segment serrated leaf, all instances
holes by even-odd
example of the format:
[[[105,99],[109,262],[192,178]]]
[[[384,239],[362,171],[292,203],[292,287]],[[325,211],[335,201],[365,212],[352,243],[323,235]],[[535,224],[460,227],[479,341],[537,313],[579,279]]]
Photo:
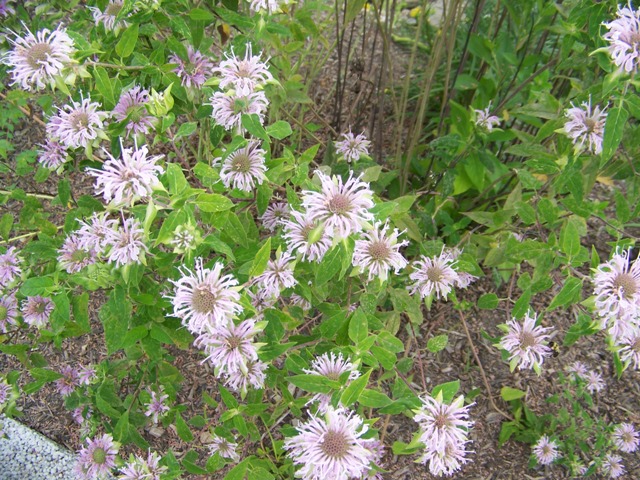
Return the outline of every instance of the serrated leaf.
[[[459,390],[460,386],[460,381],[456,379],[456,381],[444,383],[437,386],[431,391],[431,396],[435,398],[440,392],[442,395],[443,402],[449,404],[453,399]]]
[[[342,250],[339,248],[332,248],[324,257],[321,262],[317,267],[315,278],[315,282],[317,286],[322,286],[334,277],[340,271],[341,263],[341,254]]]
[[[29,296],[35,296],[39,295],[44,296],[48,296],[54,289],[54,281],[51,277],[45,276],[40,276],[36,277],[31,277],[24,281],[22,285],[19,290],[22,295],[26,297]]]
[[[332,385],[336,383],[321,375],[304,374],[296,375],[287,378],[288,381],[297,387],[311,393],[328,393],[333,389]]]
[[[564,253],[570,257],[576,256],[580,250],[580,234],[574,221],[570,218],[569,218],[562,229],[560,235],[560,247],[563,253]]]
[[[117,286],[111,293],[108,302],[99,310],[99,317],[104,327],[105,342],[107,347],[107,353],[111,354],[120,349],[124,341],[129,325],[131,314],[131,303],[126,297],[124,289],[120,286]]]
[[[241,119],[242,126],[253,136],[262,140],[269,142],[269,139],[267,133],[262,125],[260,118],[257,114],[242,114]]]
[[[352,381],[345,389],[341,396],[340,401],[343,406],[348,407],[359,400],[360,395],[364,390],[368,384],[370,375],[372,370],[369,370],[366,374]]]
[[[561,306],[567,306],[578,302],[581,300],[582,280],[575,277],[568,277],[560,292],[556,295],[547,309],[549,311]]]
[[[187,442],[191,442],[194,438],[192,433],[187,424],[179,413],[177,413],[175,418],[175,422],[176,428],[178,435],[183,441]]]
[[[448,336],[444,334],[430,338],[427,343],[427,349],[432,353],[437,353],[443,350],[447,346],[448,342]]]
[[[115,48],[117,54],[123,58],[130,56],[133,52],[135,48],[138,38],[138,33],[139,29],[138,24],[134,23],[124,31],[121,38],[117,44]]]
[[[115,94],[113,85],[105,68],[101,67],[95,67],[93,76],[98,92],[102,95],[104,108],[110,110],[114,108],[116,103]]]
[[[191,19],[197,21],[205,21],[205,22],[213,20],[215,18],[213,14],[207,10],[200,8],[194,8],[188,14]]]

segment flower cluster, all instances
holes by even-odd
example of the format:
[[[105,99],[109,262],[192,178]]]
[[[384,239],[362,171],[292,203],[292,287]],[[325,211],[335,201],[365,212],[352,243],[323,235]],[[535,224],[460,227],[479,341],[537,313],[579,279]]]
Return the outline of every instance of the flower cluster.
[[[87,148],[93,145],[96,140],[108,138],[104,132],[105,120],[109,115],[108,113],[100,110],[101,106],[96,102],[92,102],[90,96],[85,97],[79,102],[73,101],[59,109],[58,114],[51,118],[47,126],[47,133],[52,141],[57,141],[67,149],[83,148]]]
[[[227,155],[225,159],[219,158],[215,159],[216,164],[221,162],[220,176],[224,185],[228,188],[236,188],[243,191],[250,192],[254,190],[256,184],[261,185],[266,178],[265,174],[267,170],[265,163],[265,157],[267,152],[260,147],[260,142],[251,139],[245,147],[241,147]]]
[[[185,87],[198,89],[203,86],[208,77],[213,73],[214,64],[209,58],[189,45],[187,48],[187,58],[183,59],[179,56],[174,54],[168,58],[169,62],[178,66],[173,70],[181,80],[181,84]]]
[[[138,86],[134,86],[121,94],[120,99],[111,113],[117,122],[126,122],[125,127],[128,132],[134,134],[147,134],[153,127],[153,117],[148,113],[147,106],[150,100],[149,91]]]
[[[371,142],[367,138],[364,133],[359,134],[356,136],[349,129],[349,132],[342,135],[342,140],[335,143],[336,152],[349,163],[354,162],[360,159],[360,157],[369,155],[368,149]]]
[[[466,457],[466,446],[470,441],[467,437],[469,429],[474,424],[469,419],[468,409],[474,404],[464,405],[464,397],[460,396],[449,405],[443,402],[441,395],[434,397],[427,395],[422,398],[422,405],[414,417],[420,428],[420,440],[425,446],[425,451],[420,459],[421,464],[428,464],[430,472],[437,476],[453,474],[469,461]]]
[[[591,97],[588,102],[582,102],[583,109],[572,104],[572,108],[568,109],[566,113],[568,120],[564,126],[565,132],[571,139],[577,151],[582,150],[586,143],[588,148],[592,153],[597,155],[601,153],[602,149],[604,130],[607,114],[597,106],[592,110]]]
[[[75,470],[77,478],[89,480],[107,478],[112,470],[116,465],[116,458],[119,448],[119,444],[113,440],[113,436],[105,434],[100,437],[86,440],[86,444],[79,452]]]
[[[608,23],[602,23],[609,31],[603,35],[603,38],[610,43],[609,52],[615,65],[628,73],[636,71],[638,64],[638,59],[640,51],[640,43],[638,39],[640,36],[640,11],[633,9],[630,0],[627,7],[618,6],[617,15],[618,18]]]
[[[155,452],[149,451],[146,459],[143,458],[137,455],[135,457],[131,456],[129,460],[120,471],[119,480],[160,480],[162,475],[169,469],[166,466],[160,465],[160,456]]]
[[[454,267],[456,262],[453,256],[443,248],[440,256],[428,257],[422,254],[420,260],[414,261],[412,265],[414,270],[408,277],[415,282],[407,288],[411,294],[419,293],[421,298],[428,297],[435,293],[437,300],[441,298],[446,299],[453,287],[459,280],[459,276]]]
[[[543,435],[538,441],[533,448],[532,451],[539,465],[548,465],[560,457],[558,450],[558,446],[556,442],[552,440],[547,436]]]
[[[602,391],[606,386],[601,374],[588,369],[586,365],[579,361],[577,361],[566,367],[566,371],[572,375],[574,379],[582,382],[587,390],[592,394]]]
[[[550,336],[546,333],[552,328],[536,325],[537,316],[528,311],[525,316],[522,324],[515,318],[507,322],[506,327],[507,332],[500,342],[499,347],[510,353],[509,360],[512,371],[517,366],[522,369],[528,369],[532,368],[539,373],[542,364],[545,358],[552,354],[552,349],[546,344]]]

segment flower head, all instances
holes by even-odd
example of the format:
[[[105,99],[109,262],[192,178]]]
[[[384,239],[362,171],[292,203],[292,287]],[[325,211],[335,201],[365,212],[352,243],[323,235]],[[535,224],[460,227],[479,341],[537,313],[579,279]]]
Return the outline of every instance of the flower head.
[[[251,300],[251,303],[254,308],[256,312],[253,318],[257,321],[263,320],[264,315],[264,311],[269,308],[273,307],[277,300],[277,296],[270,292],[263,289],[257,289],[259,290],[255,293],[249,290],[247,292]]]
[[[272,14],[276,13],[281,9],[281,5],[285,5],[290,3],[290,0],[251,0],[250,6],[250,10],[257,13],[261,12],[265,12],[267,14]]]
[[[89,385],[95,381],[96,377],[96,370],[93,366],[89,365],[90,366],[80,366],[78,372],[78,378],[79,384],[84,385]]]
[[[545,333],[552,329],[549,327],[536,326],[536,315],[527,312],[522,325],[514,318],[506,323],[509,328],[508,332],[502,339],[499,346],[510,353],[509,359],[514,367],[517,363],[521,369],[526,369],[531,368],[538,369],[542,364],[545,358],[551,355],[552,349],[546,345],[549,335]]]
[[[30,325],[38,328],[45,327],[49,320],[51,314],[55,307],[55,305],[50,298],[38,295],[34,296],[28,297],[22,302],[21,311],[22,315],[25,322]]]
[[[276,230],[277,226],[284,223],[290,215],[290,210],[289,205],[285,202],[277,202],[268,206],[264,213],[260,218],[264,228],[272,232]]]
[[[532,451],[536,458],[537,462],[541,465],[549,465],[560,456],[558,450],[558,446],[556,442],[552,440],[551,441],[547,435],[543,435],[538,441],[533,448]]]
[[[622,462],[622,458],[618,455],[614,454],[607,454],[604,459],[602,464],[602,468],[603,472],[611,478],[617,478],[621,476],[625,473],[625,468]]]
[[[638,58],[640,50],[640,12],[632,9],[631,0],[627,7],[618,6],[617,15],[618,18],[608,23],[602,23],[609,31],[603,35],[603,38],[610,43],[609,52],[615,65],[628,73],[635,71],[638,65]]]
[[[6,333],[8,325],[17,325],[18,309],[18,304],[14,293],[5,293],[0,295],[0,333]]]
[[[612,439],[615,446],[620,450],[627,453],[634,453],[640,443],[639,433],[635,430],[633,425],[628,423],[623,423],[616,426],[612,434]]]
[[[615,253],[609,261],[599,265],[595,271],[593,281],[595,285],[594,294],[596,296],[595,303],[597,313],[601,319],[601,328],[608,327],[615,338],[628,332],[640,314],[640,263],[637,259],[631,262],[629,258],[630,251]]]
[[[323,224],[317,219],[310,218],[303,213],[291,210],[289,219],[282,222],[284,228],[284,232],[283,236],[287,243],[288,248],[287,252],[293,256],[295,251],[299,252],[304,260],[320,262],[333,243],[327,234]]]
[[[262,124],[264,120],[264,115],[268,105],[268,101],[265,95],[262,91],[255,91],[245,85],[225,93],[221,92],[215,92],[211,98],[209,105],[213,106],[212,116],[216,123],[220,125],[229,131],[234,130],[240,133],[244,132],[244,128],[242,125],[242,114],[247,115],[256,114]]]
[[[113,236],[113,232],[117,232],[117,220],[109,219],[105,213],[94,213],[88,222],[79,221],[81,227],[77,232],[79,239],[79,245],[86,250],[93,250],[99,255],[103,254],[110,246],[110,240]]]
[[[579,378],[585,378],[588,372],[588,367],[584,363],[579,361],[575,361],[575,362],[565,368],[567,372],[574,375]]]
[[[180,318],[189,331],[196,334],[200,334],[204,332],[214,332],[216,326],[224,326],[237,314],[243,311],[239,303],[240,296],[235,287],[239,284],[232,275],[222,275],[223,263],[216,263],[212,269],[204,268],[202,258],[197,258],[195,262],[195,271],[193,272],[183,266],[181,271],[183,275],[178,281],[171,281],[176,288],[172,301],[174,309],[173,316]]]
[[[342,140],[335,143],[336,151],[349,163],[359,160],[362,155],[369,155],[368,146],[369,148],[371,142],[368,140],[364,133],[359,134],[356,136],[350,131],[342,135]]]
[[[273,295],[278,296],[283,289],[292,287],[298,283],[293,274],[295,263],[293,258],[289,253],[285,252],[277,255],[274,260],[269,260],[263,273],[253,279],[253,284],[258,284],[260,288]]]
[[[48,138],[47,139],[44,145],[39,145],[43,148],[38,157],[38,162],[45,168],[52,170],[56,169],[66,162],[68,158],[66,148],[56,140]]]
[[[568,109],[566,113],[568,120],[564,126],[566,134],[570,137],[577,150],[582,150],[587,142],[590,151],[596,155],[602,153],[602,146],[605,122],[607,115],[598,105],[592,111],[591,101],[591,97],[588,102],[582,102],[583,109],[572,104],[572,108]]]
[[[344,480],[351,478],[359,478],[368,472],[372,455],[371,451],[365,446],[365,441],[361,438],[368,428],[361,418],[352,412],[342,409],[329,408],[323,417],[315,416],[311,414],[308,422],[296,426],[297,435],[285,439],[284,446],[295,465],[300,466],[295,476],[308,480],[325,480],[329,479]]]
[[[207,77],[211,75],[214,67],[213,62],[206,56],[189,45],[187,48],[188,52],[188,56],[186,61],[175,55],[169,56],[169,62],[178,66],[173,70],[181,80],[182,87],[192,88],[200,88],[205,82]]]
[[[14,9],[10,4],[10,2],[13,3],[13,0],[0,0],[0,16],[5,17],[9,16],[10,14],[12,15],[16,14]]]
[[[273,78],[267,67],[266,63],[261,60],[261,53],[258,55],[252,55],[252,45],[248,42],[246,46],[244,59],[237,58],[232,48],[231,55],[225,53],[226,60],[222,60],[219,67],[214,68],[214,73],[221,75],[220,88],[224,89],[229,88],[240,88],[247,87],[252,90],[259,86],[263,85]]]
[[[251,139],[246,146],[240,148],[228,155],[222,163],[220,174],[223,184],[228,188],[237,188],[243,191],[250,192],[255,188],[256,184],[261,185],[266,178],[265,173],[267,169],[265,165],[265,159],[266,151],[260,148],[260,142]]]
[[[103,130],[104,126],[104,121],[109,115],[105,112],[100,110],[100,104],[91,101],[90,97],[86,97],[79,102],[72,101],[61,108],[56,116],[52,117],[47,125],[47,132],[52,138],[56,139],[67,148],[87,147],[95,140],[99,137],[104,138],[105,134]]]
[[[117,267],[135,263],[141,263],[144,256],[148,249],[144,241],[144,231],[140,222],[132,216],[124,220],[122,227],[115,230],[108,230],[107,235],[106,242],[110,247],[107,259],[108,263],[115,263]]]
[[[205,360],[210,362],[217,372],[228,374],[237,370],[246,370],[247,361],[257,361],[258,357],[256,349],[253,343],[253,337],[258,333],[254,320],[246,320],[237,325],[230,321],[225,324],[214,327],[211,332],[207,332],[199,336],[193,344],[197,347],[202,348],[207,356]]]
[[[8,248],[5,252],[0,254],[0,286],[5,287],[7,286],[20,276],[22,271],[19,265],[20,261],[16,252],[16,248],[12,246]]]
[[[335,381],[339,380],[343,375],[347,375],[347,384],[354,380],[360,376],[360,372],[357,367],[348,358],[344,358],[340,352],[337,356],[332,352],[325,353],[314,359],[311,365],[311,369],[304,369],[304,372],[311,375],[319,375]],[[318,393],[313,397],[309,403],[318,402],[318,412],[323,413],[327,412],[330,406],[331,398],[329,394]]]
[[[217,435],[214,435],[211,442],[208,446],[211,455],[218,453],[220,457],[232,460],[237,463],[240,459],[240,456],[236,451],[238,444],[231,442],[225,438]]]
[[[622,362],[626,365],[633,364],[633,368],[637,370],[640,368],[640,328],[634,328],[629,332],[624,334],[616,339],[615,343],[618,348],[618,354]]]
[[[115,466],[115,460],[118,452],[119,444],[113,441],[112,435],[105,434],[100,437],[86,440],[86,446],[82,447],[79,453],[77,463],[75,469],[76,474],[82,479],[100,479],[107,478],[112,470]]]
[[[95,249],[82,247],[80,236],[75,233],[66,238],[61,249],[58,250],[58,261],[61,267],[65,269],[69,273],[77,273],[87,266],[96,263],[97,259],[97,254]]]
[[[481,128],[485,129],[490,132],[493,130],[494,126],[499,125],[501,121],[499,117],[494,115],[490,115],[491,104],[490,102],[488,106],[483,110],[475,109],[476,117],[476,125]]]
[[[60,374],[63,375],[55,381],[55,385],[58,393],[64,397],[71,395],[80,384],[79,376],[79,372],[74,368],[70,366],[66,365],[61,368]]]
[[[88,173],[96,178],[95,188],[97,194],[102,194],[105,201],[111,202],[115,205],[132,205],[138,200],[145,200],[149,198],[154,187],[159,185],[158,175],[163,173],[163,168],[155,163],[164,156],[158,155],[148,158],[148,147],[145,145],[140,148],[122,148],[121,158],[116,159],[112,155],[105,151],[110,158],[103,165],[102,170],[96,169],[87,169]]]
[[[91,11],[96,25],[103,24],[106,31],[112,31],[120,29],[118,28],[123,28],[128,25],[126,21],[122,20],[116,20],[123,7],[123,0],[110,0],[104,11],[102,11],[96,7],[88,7]]]
[[[368,273],[368,281],[372,281],[377,276],[381,281],[385,281],[388,276],[388,272],[392,267],[396,274],[407,265],[407,261],[398,250],[409,243],[408,241],[402,241],[398,242],[398,238],[401,233],[397,228],[390,232],[387,220],[383,226],[381,222],[376,222],[373,229],[362,234],[362,239],[356,241],[353,256],[352,263]]]
[[[248,360],[244,369],[238,369],[228,372],[225,381],[225,385],[235,391],[241,392],[241,394],[245,394],[250,386],[255,389],[263,389],[266,376],[265,372],[268,366],[265,362],[259,361]]]
[[[584,378],[586,382],[586,388],[591,394],[602,391],[606,386],[605,382],[600,374],[594,371],[590,371]]]
[[[414,421],[418,422],[420,427],[420,440],[425,446],[425,451],[420,459],[421,463],[429,465],[429,469],[432,474],[439,476],[443,474],[450,475],[461,468],[469,460],[465,458],[467,452],[465,446],[469,441],[467,437],[469,428],[474,424],[469,419],[468,411],[472,404],[464,406],[464,397],[460,396],[449,405],[443,402],[439,396],[435,398],[428,395],[422,398],[422,405],[414,417]]]
[[[444,249],[439,256],[429,257],[422,255],[420,260],[413,262],[414,271],[409,276],[415,283],[407,288],[412,295],[418,291],[422,299],[435,293],[437,299],[446,298],[458,280],[459,277],[454,268],[455,260]]]
[[[165,416],[163,415],[171,409],[164,403],[169,399],[169,395],[165,394],[161,385],[158,392],[154,391],[150,389],[147,390],[150,396],[149,402],[145,404],[147,408],[145,412],[145,416],[152,417],[153,424],[157,424],[160,417]]]
[[[324,222],[327,233],[330,237],[340,239],[348,237],[352,233],[360,232],[366,223],[373,220],[373,214],[368,210],[374,206],[372,199],[373,192],[369,188],[369,184],[360,180],[361,176],[355,177],[351,171],[348,180],[344,183],[341,177],[331,177],[317,170],[316,174],[320,180],[322,188],[320,192],[310,191],[303,191],[302,205],[306,208],[306,213],[308,217]]]
[[[120,98],[112,113],[115,119],[119,122],[127,121],[126,126],[127,131],[134,134],[147,134],[153,127],[153,118],[147,111],[146,106],[149,101],[149,91],[138,86],[134,87],[121,94]]]
[[[19,85],[23,90],[34,91],[43,89],[47,83],[54,84],[54,78],[62,73],[66,66],[72,62],[72,57],[75,52],[73,41],[63,28],[58,27],[55,31],[44,29],[34,34],[27,29],[27,34],[23,37],[16,36],[13,40],[9,39],[14,48],[3,57],[3,61],[9,66],[12,77],[12,85]]]

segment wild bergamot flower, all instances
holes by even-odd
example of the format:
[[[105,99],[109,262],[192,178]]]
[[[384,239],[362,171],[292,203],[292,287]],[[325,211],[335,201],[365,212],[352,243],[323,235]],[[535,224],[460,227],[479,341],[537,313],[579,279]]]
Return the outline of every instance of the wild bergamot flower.
[[[593,110],[591,104],[591,97],[588,102],[582,102],[582,109],[572,104],[572,108],[567,110],[566,115],[568,119],[564,126],[566,134],[571,138],[576,150],[582,150],[586,143],[588,150],[597,155],[601,153],[603,140],[604,130],[607,114],[597,106]]]
[[[629,423],[623,423],[616,426],[612,434],[612,439],[615,446],[620,450],[627,453],[634,453],[638,447],[640,440],[638,432],[635,430],[633,425]]]
[[[122,122],[126,121],[126,128],[127,132],[135,134],[147,134],[153,127],[153,122],[154,118],[148,112],[146,106],[149,102],[149,91],[138,86],[134,86],[121,94],[120,98],[112,113],[114,117],[118,122]]]
[[[123,225],[116,230],[109,230],[107,233],[106,242],[110,248],[107,258],[108,263],[115,263],[117,267],[137,263],[142,263],[145,255],[148,251],[145,241],[144,230],[141,223],[135,217],[131,217],[124,220]]]
[[[342,134],[342,140],[335,143],[336,152],[344,158],[349,163],[359,160],[361,156],[365,155],[368,156],[369,154],[368,148],[371,142],[367,138],[364,133],[359,134],[356,136],[349,129],[349,133]]]
[[[239,302],[240,296],[237,290],[238,281],[232,275],[222,275],[223,266],[221,262],[216,263],[212,269],[204,268],[202,258],[197,258],[195,262],[195,270],[191,271],[185,267],[180,270],[183,276],[177,281],[172,281],[176,288],[174,295],[171,299],[174,307],[173,316],[180,318],[189,331],[195,334],[200,334],[204,332],[213,332],[217,326],[226,326],[229,321],[243,310]]]
[[[488,106],[484,110],[475,109],[476,116],[476,120],[475,122],[478,127],[485,129],[489,132],[491,132],[495,126],[500,124],[500,119],[497,115],[490,115],[491,101]]]
[[[106,139],[106,135],[104,132],[104,121],[109,115],[105,112],[100,110],[100,104],[91,101],[90,97],[86,97],[79,102],[72,101],[61,108],[56,116],[52,117],[47,125],[47,132],[52,138],[57,140],[67,148],[87,147],[100,137]]]
[[[105,434],[100,437],[86,440],[86,446],[81,448],[75,469],[76,473],[80,479],[103,479],[108,477],[111,471],[115,466],[115,460],[119,448],[119,444],[113,440],[112,435]]]
[[[46,326],[55,307],[55,305],[51,298],[38,295],[28,297],[22,302],[21,311],[24,321],[29,325],[41,328]]]
[[[407,240],[398,242],[398,238],[401,233],[397,228],[391,231],[387,221],[383,226],[381,222],[376,222],[373,229],[362,233],[362,238],[356,241],[354,249],[352,261],[353,265],[361,268],[368,276],[368,281],[372,281],[374,277],[378,277],[382,282],[387,279],[389,270],[393,268],[396,274],[407,265],[407,261],[398,250],[409,243]]]
[[[331,380],[338,381],[344,374],[347,378],[347,384],[359,377],[360,373],[356,365],[351,362],[348,358],[344,358],[342,353],[336,354],[332,352],[322,354],[312,361],[310,369],[304,369],[304,372],[311,375],[323,376]],[[325,413],[330,406],[331,396],[328,394],[318,393],[311,399],[309,403],[318,402],[318,412]]]
[[[551,355],[552,349],[546,344],[550,336],[546,333],[552,328],[536,325],[536,315],[528,312],[525,316],[522,324],[515,318],[507,322],[508,331],[499,344],[499,346],[510,353],[510,364],[512,371],[517,365],[522,369],[528,369],[532,368],[538,372],[545,358]]]
[[[194,345],[202,349],[207,356],[205,360],[209,362],[216,369],[216,373],[228,374],[237,370],[246,370],[246,366],[249,361],[258,361],[256,348],[253,342],[253,338],[258,332],[255,321],[250,319],[242,322],[237,325],[230,321],[213,328],[211,332],[204,333],[195,340]]]
[[[117,18],[123,7],[123,0],[110,0],[104,11],[103,11],[96,7],[88,7],[92,13],[96,26],[100,24],[104,25],[105,30],[110,31],[116,31],[120,28],[125,28],[128,24],[122,19],[117,21]]]
[[[627,7],[618,6],[617,15],[618,18],[608,23],[602,23],[609,31],[603,35],[603,38],[610,43],[609,52],[615,65],[621,69],[629,73],[635,71],[638,65],[638,58],[640,54],[640,12],[632,8],[630,0]]]
[[[96,263],[97,259],[97,254],[95,249],[85,247],[81,244],[80,237],[76,232],[66,238],[61,249],[58,250],[58,264],[69,273],[77,273],[87,266]]]
[[[558,446],[556,442],[552,440],[547,436],[543,435],[538,441],[533,448],[532,451],[539,465],[548,465],[561,456],[558,451]]]
[[[296,251],[302,255],[302,260],[304,260],[320,262],[333,243],[326,232],[324,225],[317,219],[313,219],[301,212],[291,210],[289,219],[282,222],[284,232],[283,236],[288,246],[288,253],[293,255]]]
[[[0,293],[0,333],[7,333],[9,325],[17,325],[18,309],[18,303],[14,293]]]
[[[228,188],[236,188],[243,191],[250,192],[256,187],[256,184],[261,185],[266,178],[265,174],[267,170],[265,162],[266,151],[260,148],[260,142],[253,140],[249,140],[248,144],[244,147],[239,148],[227,156],[227,157],[222,163],[220,174],[223,184]]]
[[[268,206],[263,215],[259,217],[264,228],[272,232],[276,230],[276,228],[289,218],[290,212],[289,205],[285,202],[275,202]]]
[[[226,59],[222,61],[218,67],[214,69],[214,73],[220,74],[220,88],[225,89],[229,87],[235,88],[247,87],[253,91],[257,86],[261,86],[274,78],[269,71],[266,63],[261,60],[262,53],[255,55],[252,54],[252,47],[251,43],[247,43],[245,49],[245,56],[242,58],[238,58],[232,49],[230,55],[225,53]]]
[[[21,272],[20,261],[16,251],[16,247],[10,246],[5,252],[0,254],[0,287],[5,287],[11,283],[20,276]]]
[[[292,287],[298,283],[293,274],[295,266],[294,258],[288,252],[278,252],[274,260],[270,259],[268,262],[264,272],[253,279],[252,284],[258,284],[259,288],[273,295],[278,296],[282,290]]]
[[[174,54],[168,58],[169,62],[178,66],[173,70],[181,80],[182,86],[189,88],[200,88],[206,81],[207,77],[212,74],[214,66],[211,60],[190,45],[187,48],[187,61]]]
[[[412,265],[414,270],[408,277],[415,282],[407,288],[411,294],[419,293],[422,298],[435,294],[437,299],[446,298],[458,280],[458,275],[454,268],[455,261],[450,254],[443,249],[439,256],[429,257],[422,254],[420,260],[414,261]]]
[[[228,459],[237,462],[240,460],[240,456],[236,451],[238,445],[236,443],[232,442],[225,438],[218,435],[213,435],[212,441],[209,445],[209,451],[211,455],[218,453],[220,457]]]
[[[262,91],[255,91],[246,86],[242,86],[224,93],[222,92],[215,92],[211,98],[209,104],[213,107],[212,112],[212,116],[216,123],[220,125],[229,131],[233,131],[241,133],[245,131],[242,125],[242,114],[247,115],[256,114],[261,124],[263,123],[265,113],[268,107],[268,101],[265,95]]]

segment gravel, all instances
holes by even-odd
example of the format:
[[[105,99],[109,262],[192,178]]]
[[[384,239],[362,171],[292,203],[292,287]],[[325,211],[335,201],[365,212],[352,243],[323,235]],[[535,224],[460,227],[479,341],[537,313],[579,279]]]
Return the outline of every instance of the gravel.
[[[50,480],[57,479],[72,480],[76,478],[73,471],[76,455],[63,448],[35,431],[13,420],[0,416],[0,423],[5,434],[0,440],[0,480]]]

